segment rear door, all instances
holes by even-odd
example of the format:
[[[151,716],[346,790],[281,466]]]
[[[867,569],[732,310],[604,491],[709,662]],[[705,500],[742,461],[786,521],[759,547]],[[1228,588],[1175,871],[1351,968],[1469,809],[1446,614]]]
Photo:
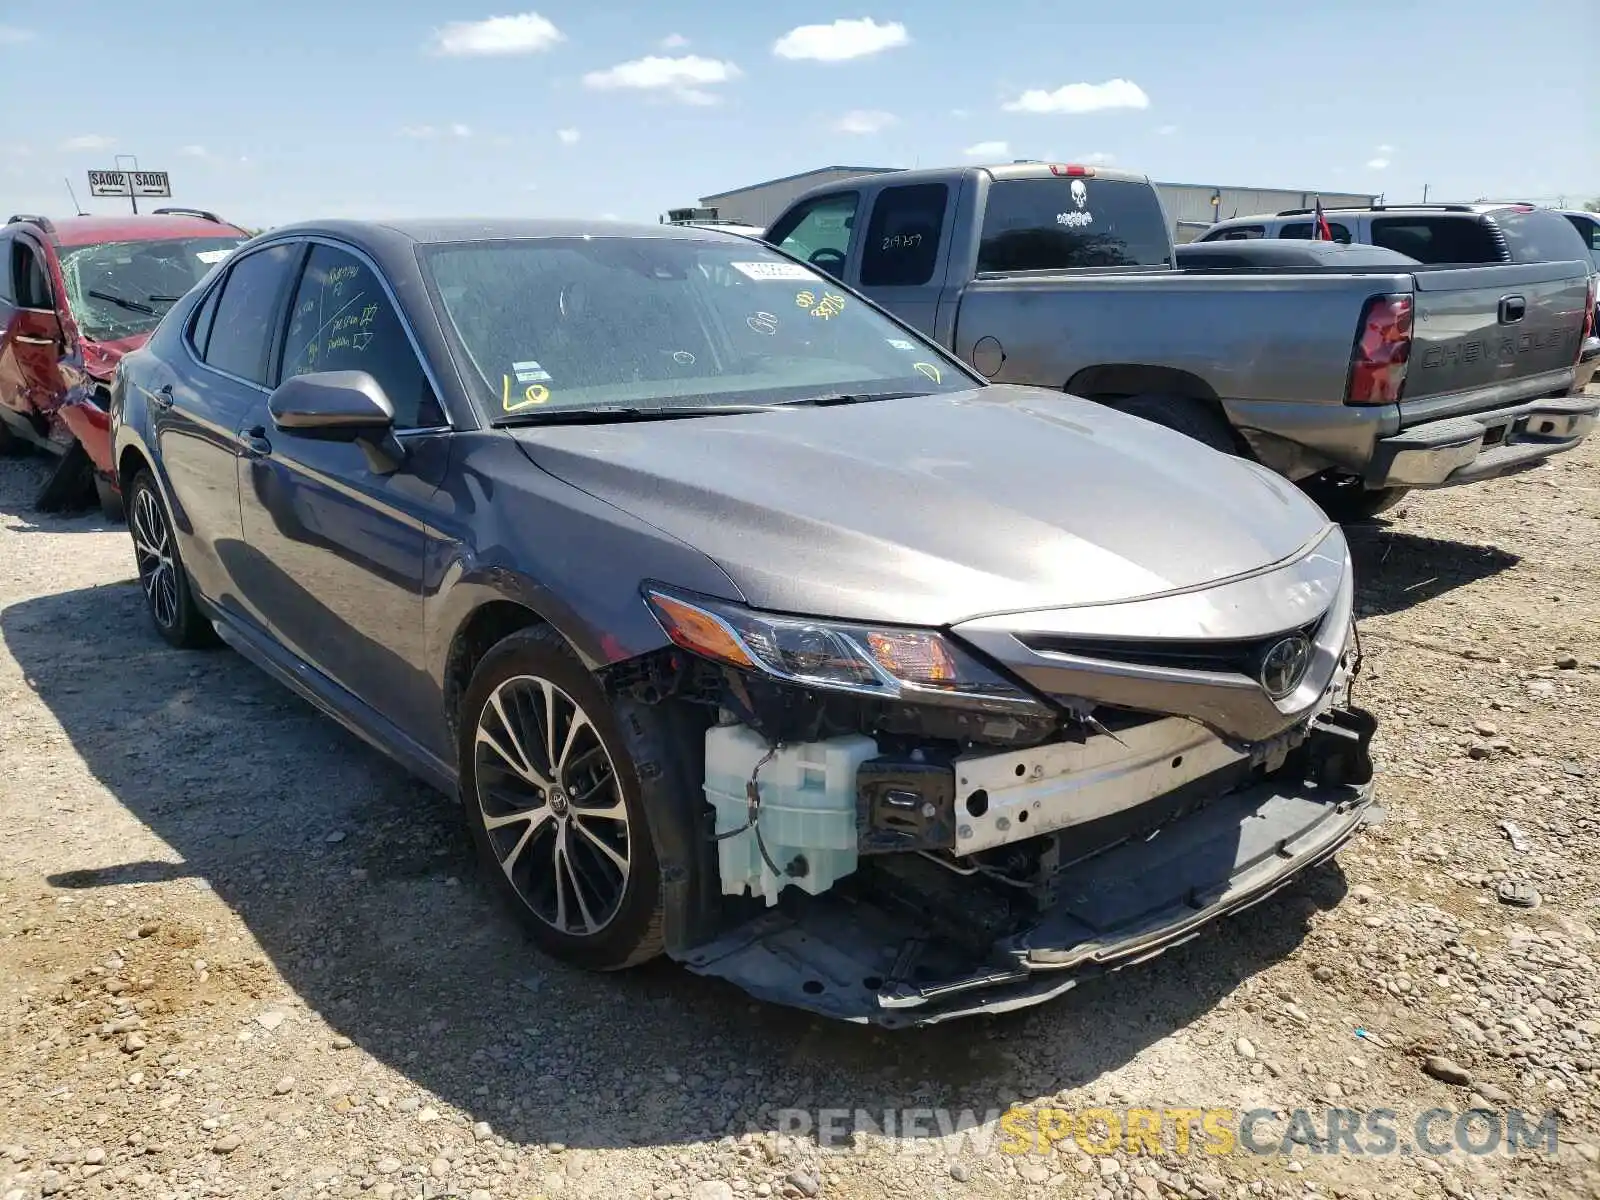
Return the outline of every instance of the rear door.
[[[1569,373],[1576,359],[1588,284],[1587,274],[1573,264],[1550,263],[1417,272],[1412,346],[1401,409],[1419,400],[1493,386],[1506,388],[1506,404],[1544,393],[1561,384],[1560,374]]]
[[[300,241],[273,243],[235,259],[195,312],[183,337],[188,351],[171,363],[155,363],[138,381],[153,414],[153,430],[184,562],[201,593],[224,608],[246,611],[237,581],[241,546],[238,483],[239,427],[248,412],[265,401],[268,366],[281,327],[293,272],[305,247]]]

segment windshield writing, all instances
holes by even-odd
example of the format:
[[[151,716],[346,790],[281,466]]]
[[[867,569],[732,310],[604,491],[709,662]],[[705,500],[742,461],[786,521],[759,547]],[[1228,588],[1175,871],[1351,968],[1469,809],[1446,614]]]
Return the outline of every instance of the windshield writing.
[[[894,324],[825,276],[754,244],[630,238],[554,238],[440,246],[427,251],[426,263],[448,319],[478,374],[491,415],[609,406],[656,408],[703,404],[773,405],[837,394],[925,393],[973,388],[975,382],[938,350]]]

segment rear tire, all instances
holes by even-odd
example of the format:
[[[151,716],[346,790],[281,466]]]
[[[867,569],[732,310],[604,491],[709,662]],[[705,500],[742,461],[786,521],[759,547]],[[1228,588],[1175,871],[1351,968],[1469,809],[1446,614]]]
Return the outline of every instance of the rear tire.
[[[141,469],[133,478],[128,495],[129,531],[134,543],[136,563],[147,610],[160,636],[175,648],[194,649],[216,644],[215,630],[198,607],[172,531],[170,516],[151,472]]]
[[[1342,524],[1354,524],[1368,521],[1400,504],[1412,489],[1404,487],[1365,489],[1358,480],[1336,481],[1316,479],[1308,481],[1303,488],[1331,519]]]
[[[1103,401],[1108,406],[1180,433],[1221,452],[1236,456],[1240,454],[1239,442],[1232,428],[1222,416],[1206,402],[1181,396],[1143,394]]]
[[[540,626],[513,633],[490,649],[476,669],[459,708],[459,781],[463,812],[490,885],[544,953],[584,969],[608,972],[633,966],[660,955],[664,946],[665,904],[660,870],[637,773],[612,702],[554,629]]]

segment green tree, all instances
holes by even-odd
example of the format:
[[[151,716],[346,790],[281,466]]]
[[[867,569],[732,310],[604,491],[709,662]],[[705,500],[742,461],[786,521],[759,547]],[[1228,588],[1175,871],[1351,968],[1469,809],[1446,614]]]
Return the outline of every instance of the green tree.
[[[1600,196],[1584,202],[1584,207],[1585,211],[1593,213],[1600,213]]]

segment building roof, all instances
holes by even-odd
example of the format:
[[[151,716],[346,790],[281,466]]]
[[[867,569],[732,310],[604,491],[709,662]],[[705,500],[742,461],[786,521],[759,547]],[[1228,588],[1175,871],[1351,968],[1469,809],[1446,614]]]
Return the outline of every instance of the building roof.
[[[701,197],[702,202],[708,202],[779,184],[804,179],[811,176],[835,172],[842,172],[854,175],[866,175],[892,172],[900,169],[891,167],[833,165],[812,169],[798,173]]]

